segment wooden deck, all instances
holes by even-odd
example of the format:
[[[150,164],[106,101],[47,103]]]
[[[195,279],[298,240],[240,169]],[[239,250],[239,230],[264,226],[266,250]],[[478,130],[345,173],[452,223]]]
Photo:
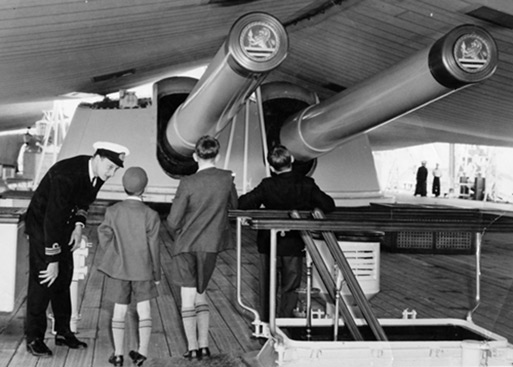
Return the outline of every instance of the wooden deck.
[[[163,225],[161,230],[162,250],[162,263],[165,275],[159,287],[160,296],[152,303],[153,327],[149,359],[144,366],[199,366],[204,365],[243,366],[241,355],[261,348],[261,340],[252,337],[252,315],[238,305],[236,295],[236,254],[234,250],[226,251],[219,256],[216,270],[208,288],[211,310],[210,349],[217,357],[208,362],[191,362],[187,364],[181,357],[186,347],[180,316],[179,290],[171,284],[169,269],[170,260],[169,249],[170,238]],[[474,255],[444,255],[392,253],[381,251],[381,292],[370,301],[377,317],[400,317],[405,309],[415,309],[419,318],[464,318],[472,306],[474,294],[475,260]],[[55,346],[52,336],[49,332],[47,342],[54,353],[54,358],[36,358],[26,352],[23,331],[25,308],[24,302],[11,314],[0,314],[0,367],[85,366],[109,366],[107,360],[113,349],[110,336],[110,321],[113,304],[105,298],[104,276],[96,270],[95,263],[102,255],[96,246],[96,226],[88,229],[89,239],[93,244],[88,259],[89,271],[86,279],[80,282],[79,288],[81,317],[78,337],[89,343],[89,348],[79,351]],[[483,238],[482,265],[481,304],[473,316],[474,322],[513,341],[513,271],[513,236],[509,233],[486,234]],[[256,305],[258,284],[255,232],[245,227],[243,231],[243,294],[246,303]],[[134,315],[133,310],[129,315],[125,352],[135,348],[134,329]],[[132,365],[131,361],[125,360],[125,365]]]

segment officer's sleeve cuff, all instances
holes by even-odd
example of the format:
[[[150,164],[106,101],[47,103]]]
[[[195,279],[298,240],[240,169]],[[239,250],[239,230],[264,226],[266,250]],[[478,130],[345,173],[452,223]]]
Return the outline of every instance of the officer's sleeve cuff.
[[[45,254],[47,257],[51,257],[59,255],[61,252],[61,248],[59,244],[58,243],[54,243],[51,247],[46,247],[45,250]]]

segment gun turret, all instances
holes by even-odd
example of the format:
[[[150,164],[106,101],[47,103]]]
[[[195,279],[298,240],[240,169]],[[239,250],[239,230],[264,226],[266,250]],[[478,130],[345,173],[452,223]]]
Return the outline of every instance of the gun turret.
[[[279,143],[287,146],[298,162],[310,162],[354,138],[459,90],[489,78],[496,71],[498,58],[496,42],[487,31],[475,25],[462,25],[455,28],[430,46],[377,75],[326,100],[319,103],[315,95],[304,88],[287,83],[271,83],[262,85],[261,102],[266,116],[273,116],[266,120],[267,145]],[[170,176],[194,173],[197,165],[191,158],[195,143],[200,136],[207,134],[216,136],[227,126],[249,97],[262,83],[268,73],[279,66],[287,54],[287,36],[280,22],[266,13],[251,13],[239,19],[233,26],[227,39],[200,80],[166,79],[157,84],[159,122],[158,153],[159,162]]]

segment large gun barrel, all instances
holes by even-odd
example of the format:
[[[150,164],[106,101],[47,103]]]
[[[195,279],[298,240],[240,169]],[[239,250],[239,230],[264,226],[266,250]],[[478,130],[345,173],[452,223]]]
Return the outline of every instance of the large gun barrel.
[[[326,154],[338,146],[359,135],[413,111],[464,87],[485,80],[495,72],[498,60],[496,43],[487,31],[475,25],[463,25],[455,28],[428,48],[418,53],[389,69],[352,88],[346,90],[318,104],[310,106],[295,114],[284,122],[280,131],[280,142],[291,150],[297,160],[307,161]]]
[[[281,64],[288,52],[288,39],[285,29],[277,19],[266,13],[250,13],[238,19],[231,29],[227,39],[217,53],[200,80],[196,84],[185,101],[173,112],[166,129],[165,135],[167,139],[167,154],[179,161],[190,159],[196,142],[200,137],[207,134],[217,136],[226,126],[237,113],[244,103],[262,82],[269,72]],[[159,98],[164,97],[163,93],[157,91]],[[164,83],[162,88],[169,89]]]

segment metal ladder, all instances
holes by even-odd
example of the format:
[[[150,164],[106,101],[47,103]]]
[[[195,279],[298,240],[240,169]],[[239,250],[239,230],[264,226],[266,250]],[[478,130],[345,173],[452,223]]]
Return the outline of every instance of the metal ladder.
[[[356,278],[342,250],[338,244],[335,234],[331,231],[321,231],[322,236],[330,252],[338,266],[357,305],[360,309],[364,318],[378,341],[388,341],[386,335],[378,320],[374,314],[367,299]],[[322,257],[313,240],[312,236],[308,230],[301,230],[300,232],[303,240],[315,266],[332,302],[338,305],[338,309],[342,316],[353,338],[358,341],[362,341],[363,338],[348,307],[340,293],[335,280],[330,273]],[[320,209],[316,209],[311,213],[315,219],[325,219],[324,213]],[[291,218],[298,219],[302,219],[298,211],[291,211],[289,214]],[[307,309],[307,329],[311,328],[311,313]],[[338,322],[334,327],[338,329]],[[341,302],[337,301],[341,298]]]

